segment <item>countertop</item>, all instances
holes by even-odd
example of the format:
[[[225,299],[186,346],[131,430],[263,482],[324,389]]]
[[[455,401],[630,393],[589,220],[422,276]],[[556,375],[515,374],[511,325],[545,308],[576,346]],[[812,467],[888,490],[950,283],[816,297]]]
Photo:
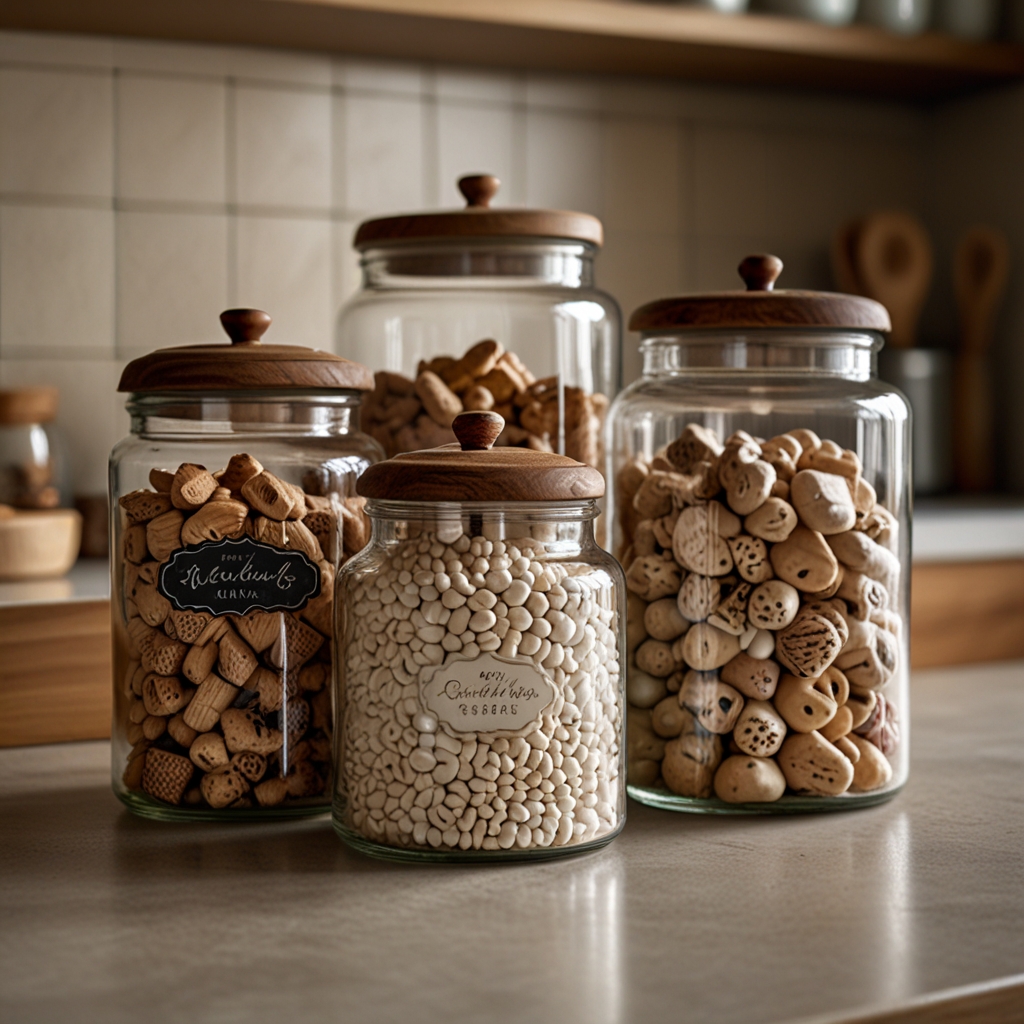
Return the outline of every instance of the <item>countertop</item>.
[[[901,1016],[899,1020],[1024,1020],[1024,854],[1024,662],[989,667],[915,673],[913,688],[912,776],[905,790],[888,804],[860,811],[792,818],[721,818],[663,813],[631,803],[625,833],[602,852],[535,865],[409,866],[380,863],[345,849],[325,820],[273,825],[166,825],[134,818],[111,796],[106,743],[0,750],[0,1017],[6,1021],[165,1022],[283,1021],[558,1022],[569,1024],[838,1021],[935,998],[957,989],[1002,1003],[1001,1015]]]

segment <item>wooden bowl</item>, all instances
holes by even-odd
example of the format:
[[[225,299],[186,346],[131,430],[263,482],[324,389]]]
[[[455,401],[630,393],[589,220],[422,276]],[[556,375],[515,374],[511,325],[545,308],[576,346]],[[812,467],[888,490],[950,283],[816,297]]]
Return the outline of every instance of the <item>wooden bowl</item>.
[[[0,580],[7,581],[34,579],[64,575],[71,567],[78,557],[81,534],[81,515],[73,509],[18,511],[0,518]]]

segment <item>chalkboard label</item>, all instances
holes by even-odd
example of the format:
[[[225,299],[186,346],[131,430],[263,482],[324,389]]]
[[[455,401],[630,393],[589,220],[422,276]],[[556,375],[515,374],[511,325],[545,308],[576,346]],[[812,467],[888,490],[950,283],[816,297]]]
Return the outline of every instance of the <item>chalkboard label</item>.
[[[177,610],[205,611],[217,616],[228,614],[242,615],[254,610],[300,610],[321,590],[320,568],[302,552],[283,549],[258,542],[249,537],[206,542],[178,549],[160,571],[158,589]]]

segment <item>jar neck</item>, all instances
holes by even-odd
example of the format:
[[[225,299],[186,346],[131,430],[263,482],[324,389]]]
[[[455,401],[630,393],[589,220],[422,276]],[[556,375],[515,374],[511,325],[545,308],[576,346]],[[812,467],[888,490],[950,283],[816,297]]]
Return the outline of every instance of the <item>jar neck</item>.
[[[883,345],[882,336],[869,332],[810,331],[760,329],[746,334],[732,330],[716,332],[693,332],[645,337],[641,344],[644,375],[651,377],[744,371],[760,375],[822,375],[862,381],[877,376],[877,353]]]
[[[458,503],[393,501],[370,499],[364,508],[371,521],[373,542],[382,544],[412,540],[427,535],[447,545],[458,545],[460,537],[482,536],[492,541],[532,537],[549,553],[574,554],[594,544],[593,523],[600,511],[595,500],[556,502],[462,502]]]
[[[593,263],[595,247],[586,243],[557,242],[476,241],[459,240],[458,242],[381,247],[363,251],[361,258],[364,290],[406,289],[461,289],[480,287],[503,289],[534,288],[541,286],[579,289],[592,287],[594,278]]]
[[[264,435],[278,437],[322,436],[343,436],[357,431],[360,396],[357,392],[340,392],[330,395],[260,391],[246,392],[131,394],[126,406],[131,417],[131,433],[145,437],[211,437],[233,435]]]

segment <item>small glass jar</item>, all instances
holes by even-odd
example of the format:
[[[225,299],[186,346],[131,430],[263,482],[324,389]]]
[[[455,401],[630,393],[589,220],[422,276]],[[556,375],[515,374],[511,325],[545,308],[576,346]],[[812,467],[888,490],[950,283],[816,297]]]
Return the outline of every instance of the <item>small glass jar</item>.
[[[368,369],[328,353],[259,341],[271,318],[258,310],[230,310],[220,317],[233,343],[158,350],[127,365],[118,390],[127,391],[132,433],[112,450],[110,465],[114,695],[112,745],[114,793],[133,811],[147,817],[169,819],[240,819],[325,813],[331,789],[334,570],[364,545],[370,532],[354,487],[357,475],[383,455],[374,441],[358,431],[359,396],[373,385]]]
[[[55,423],[58,404],[57,388],[40,386],[0,391],[0,504],[22,509],[50,509],[72,505],[64,443]]]
[[[362,223],[353,242],[361,257],[363,287],[338,314],[337,351],[377,369],[376,387],[364,404],[364,427],[392,455],[452,442],[451,421],[462,410],[493,410],[503,416],[507,425],[497,443],[556,452],[603,470],[603,429],[607,408],[621,382],[621,315],[613,298],[594,287],[594,258],[603,241],[601,221],[591,215],[561,211],[490,208],[500,183],[492,176],[478,175],[458,181],[468,206],[461,210],[388,217]]]
[[[615,478],[614,541],[629,587],[629,794],[642,802],[674,810],[717,813],[823,811],[873,804],[891,797],[907,780],[910,534],[910,414],[903,396],[877,379],[876,357],[890,324],[884,307],[863,298],[823,293],[773,291],[781,260],[751,256],[739,266],[748,291],[661,300],[635,311],[630,327],[641,332],[644,376],[620,395],[612,407],[610,469]]]
[[[597,848],[612,840],[624,824],[624,697],[621,667],[625,592],[621,568],[594,540],[592,525],[605,484],[599,472],[560,455],[490,447],[505,424],[494,412],[460,413],[453,425],[459,444],[407,455],[371,467],[358,483],[372,524],[372,542],[339,573],[336,603],[342,611],[336,704],[340,715],[333,815],[334,827],[347,843],[371,855],[398,860],[487,860],[543,858]]]

